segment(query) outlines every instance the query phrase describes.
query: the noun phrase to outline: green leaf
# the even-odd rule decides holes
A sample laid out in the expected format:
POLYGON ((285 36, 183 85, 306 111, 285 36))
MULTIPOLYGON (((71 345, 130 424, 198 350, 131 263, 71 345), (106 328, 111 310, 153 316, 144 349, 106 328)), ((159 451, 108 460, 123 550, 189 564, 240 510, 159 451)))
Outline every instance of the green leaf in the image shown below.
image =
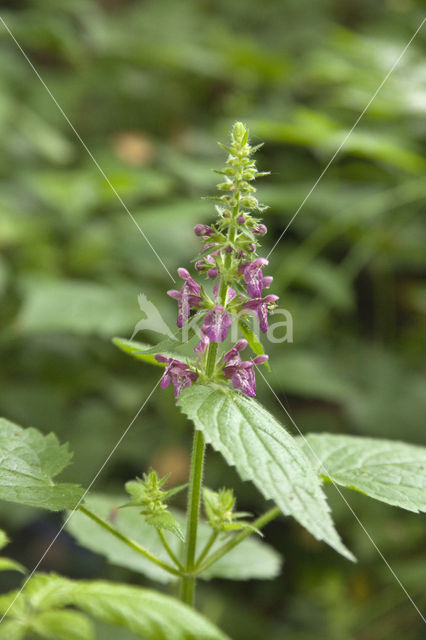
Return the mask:
POLYGON ((323 479, 358 491, 383 502, 415 512, 426 511, 426 447, 407 444, 403 442, 342 435, 320 434, 309 434, 304 441, 300 438, 302 446, 323 479))
POLYGON ((31 624, 31 629, 44 638, 51 640, 94 640, 95 636, 93 624, 86 616, 78 612, 69 610, 52 610, 43 612, 35 617, 31 624))
POLYGON ((273 416, 254 400, 223 387, 215 386, 194 385, 183 391, 179 398, 178 403, 184 413, 193 421, 196 428, 202 431, 206 439, 215 449, 221 453, 229 464, 235 467, 243 480, 251 480, 267 500, 272 498, 285 515, 292 515, 318 539, 323 540, 347 558, 354 559, 352 554, 346 549, 334 527, 324 493, 321 488, 319 480, 309 459, 297 442, 280 424, 273 416))
MULTIPOLYGON (((164 583, 171 581, 172 576, 137 552, 124 544, 110 533, 82 513, 77 511, 72 516, 66 525, 66 530, 83 546, 96 553, 104 555, 110 563, 141 573, 156 581, 164 583)), ((85 505, 103 519, 106 520, 122 533, 155 553, 164 560, 168 561, 155 528, 146 523, 143 516, 135 509, 119 509, 126 499, 122 496, 105 496, 98 494, 88 495, 85 501, 85 505)))
POLYGON ((189 359, 193 359, 189 354, 193 355, 192 350, 198 340, 198 338, 182 343, 178 339, 174 340, 167 339, 153 346, 148 344, 116 337, 111 340, 119 349, 137 359, 150 364, 164 368, 165 365, 156 361, 154 355, 160 353, 166 356, 182 360, 189 359))
POLYGON ((9 542, 9 539, 7 535, 4 531, 0 529, 0 550, 4 548, 9 542))
MULTIPOLYGON (((146 575, 153 580, 165 583, 174 580, 172 576, 121 542, 82 513, 76 511, 66 525, 67 531, 72 534, 81 545, 97 553, 105 555, 112 564, 122 566, 146 575)), ((275 577, 280 571, 281 559, 278 553, 268 545, 256 539, 248 538, 207 570, 200 577, 206 580, 215 577, 241 580, 254 578, 261 579, 269 579, 275 577)), ((107 496, 99 494, 92 494, 85 501, 88 507, 103 519, 109 520, 114 527, 130 538, 136 541, 166 561, 168 557, 154 528, 145 523, 143 517, 134 509, 118 509, 123 502, 123 496, 107 496)), ((200 521, 197 551, 199 554, 212 533, 211 529, 206 522, 200 521)), ((182 557, 183 546, 176 537, 171 537, 168 541, 172 549, 178 556, 182 557)), ((173 509, 173 514, 182 527, 185 520, 185 514, 173 509)), ((222 543, 218 541, 212 549, 216 550, 222 543)))
POLYGON ((123 626, 147 640, 215 640, 226 640, 228 637, 193 609, 173 598, 160 593, 127 585, 97 581, 93 582, 80 583, 74 593, 73 604, 98 619, 113 625, 123 626))
MULTIPOLYGON (((248 538, 242 543, 237 546, 229 553, 224 556, 213 565, 209 567, 202 573, 201 578, 207 580, 218 577, 233 580, 240 580, 240 581, 253 579, 264 580, 273 579, 278 576, 281 570, 282 559, 279 553, 270 546, 264 543, 254 536, 248 538)), ((201 550, 203 544, 207 539, 207 529, 204 525, 200 532, 198 545, 201 550)), ((217 541, 210 550, 213 554, 223 543, 223 541, 217 541)))
POLYGON ((160 529, 164 529, 170 532, 183 542, 184 540, 184 535, 175 517, 168 511, 163 511, 162 513, 154 514, 147 517, 147 523, 160 529))
MULTIPOLYGON (((124 627, 147 640, 225 640, 229 638, 211 623, 188 606, 173 598, 150 590, 123 584, 98 581, 74 581, 52 574, 37 574, 30 580, 19 597, 7 613, 9 617, 23 617, 24 610, 29 624, 35 630, 51 640, 90 640, 93 636, 93 631, 86 618, 73 611, 65 610, 58 611, 57 607, 73 606, 95 618, 108 624, 124 627)), ((12 600, 17 592, 13 592, 2 600, 12 600)))
POLYGON ((69 463, 72 456, 68 449, 68 445, 60 445, 54 434, 44 435, 34 428, 25 429, 0 417, 0 499, 48 509, 55 511, 73 508, 83 494, 83 489, 78 485, 66 483, 54 484, 53 479, 69 463))
MULTIPOLYGON (((112 341, 119 349, 137 359, 150 364, 164 368, 165 365, 156 361, 152 349, 152 345, 135 341, 128 340, 123 338, 115 337, 112 341)), ((177 354, 170 351, 162 351, 156 350, 155 353, 162 353, 168 357, 180 358, 177 354)))
MULTIPOLYGON (((244 337, 247 341, 250 347, 256 355, 264 355, 265 353, 262 343, 250 327, 247 321, 240 319, 239 322, 239 327, 244 337)), ((270 371, 270 366, 268 361, 266 361, 265 365, 268 371, 270 371)))
POLYGON ((0 625, 0 640, 23 640, 26 636, 27 629, 26 625, 22 622, 17 620, 4 620, 0 625))
POLYGON ((6 571, 8 570, 21 572, 22 573, 26 573, 26 571, 24 567, 19 563, 9 558, 0 558, 0 571, 6 571))

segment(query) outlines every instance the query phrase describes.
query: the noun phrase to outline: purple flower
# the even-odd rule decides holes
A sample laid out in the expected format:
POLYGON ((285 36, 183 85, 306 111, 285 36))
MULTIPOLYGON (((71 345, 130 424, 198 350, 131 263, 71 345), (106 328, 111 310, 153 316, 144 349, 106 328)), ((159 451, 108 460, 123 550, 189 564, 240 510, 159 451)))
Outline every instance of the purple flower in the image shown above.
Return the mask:
POLYGON ((210 226, 201 224, 197 224, 194 228, 194 232, 196 236, 203 237, 209 236, 213 234, 214 233, 214 229, 210 226))
POLYGON ((227 336, 230 325, 231 326, 232 322, 231 318, 227 311, 221 305, 217 305, 205 315, 202 330, 205 335, 213 342, 223 342, 227 336))
POLYGON ((199 341, 193 350, 195 352, 200 354, 204 354, 210 342, 208 337, 204 332, 202 327, 201 332, 201 336, 199 341))
POLYGON ((230 365, 236 364, 241 362, 241 358, 239 352, 243 350, 247 347, 248 343, 246 339, 240 339, 230 350, 225 353, 223 357, 223 361, 230 365))
POLYGON ((212 279, 216 279, 219 273, 219 269, 216 267, 210 268, 207 272, 208 277, 212 279))
POLYGON ((244 224, 245 220, 246 220, 245 216, 241 215, 237 218, 239 224, 244 224))
POLYGON ((172 381, 174 389, 174 396, 176 400, 183 389, 190 386, 198 377, 198 374, 190 369, 186 364, 178 360, 166 356, 162 354, 156 354, 155 358, 158 362, 166 364, 165 370, 160 383, 161 388, 166 389, 172 381))
POLYGON ((180 329, 183 327, 190 315, 191 307, 200 307, 202 303, 201 292, 201 286, 192 278, 187 270, 183 268, 178 268, 178 274, 185 282, 179 291, 175 290, 171 290, 167 291, 167 294, 178 301, 178 308, 177 325, 180 329))
POLYGON ((247 345, 247 341, 243 339, 237 342, 224 356, 223 360, 226 363, 223 372, 226 379, 231 379, 233 388, 238 389, 246 395, 254 398, 256 390, 256 384, 254 370, 254 366, 262 364, 269 358, 265 355, 256 356, 252 361, 242 361, 239 352, 243 350, 247 345))
POLYGON ((253 233, 255 233, 257 235, 264 236, 267 232, 267 227, 263 224, 257 224, 253 229, 253 233))
POLYGON ((262 296, 263 284, 264 279, 262 271, 263 267, 267 265, 268 261, 264 258, 259 258, 245 263, 241 265, 240 270, 243 274, 248 295, 252 298, 258 298, 262 296))
POLYGON ((265 334, 268 330, 268 325, 267 318, 268 310, 267 305, 275 303, 278 299, 278 296, 273 295, 269 295, 264 298, 259 297, 248 301, 243 304, 243 308, 251 310, 255 312, 258 318, 259 322, 260 330, 265 334))

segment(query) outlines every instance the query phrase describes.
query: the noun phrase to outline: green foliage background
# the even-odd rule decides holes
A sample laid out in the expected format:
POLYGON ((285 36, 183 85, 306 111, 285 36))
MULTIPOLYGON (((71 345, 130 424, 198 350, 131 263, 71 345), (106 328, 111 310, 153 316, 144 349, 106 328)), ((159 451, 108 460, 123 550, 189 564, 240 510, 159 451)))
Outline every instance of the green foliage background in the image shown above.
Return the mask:
MULTIPOLYGON (((213 217, 213 207, 199 197, 211 193, 217 180, 211 169, 223 165, 223 154, 215 142, 226 139, 233 120, 248 122, 254 142, 267 142, 257 158, 261 169, 273 171, 259 186, 259 199, 269 204, 264 254, 268 253, 422 19, 425 5, 419 0, 296 1, 94 0, 2 2, 0 13, 110 181, 171 272, 188 263, 199 247, 191 227, 213 217)), ((153 387, 158 371, 128 358, 111 344, 112 335, 130 336, 140 315, 136 294, 144 292, 173 328, 176 306, 165 294, 171 280, 5 29, 0 24, 0 134, 0 414, 23 425, 54 432, 74 450, 74 462, 63 478, 88 484, 153 387)), ((424 201, 426 81, 423 29, 271 256, 274 291, 294 317, 294 343, 270 347, 270 381, 303 433, 315 431, 386 437, 424 445, 421 417, 426 409, 421 367, 425 305, 422 210, 424 201)), ((235 583, 215 580, 200 586, 200 609, 237 640, 271 639, 386 640, 421 637, 422 621, 341 498, 330 487, 329 494, 339 530, 360 561, 351 565, 288 519, 269 525, 267 538, 287 558, 282 575, 274 581, 235 583)), ((177 484, 185 481, 191 434, 189 425, 175 408, 169 392, 156 392, 95 484, 96 490, 116 492, 123 482, 154 464, 177 484)), ((419 607, 425 600, 421 518, 351 493, 349 502, 419 607)), ((1 503, 1 524, 15 540, 8 553, 32 568, 60 525, 60 519, 31 509, 1 503)), ((111 567, 62 536, 41 567, 75 577, 102 577, 141 583, 140 576, 111 567)), ((209 453, 207 479, 210 486, 235 485, 241 509, 260 513, 263 500, 248 483, 241 483, 217 454, 209 453)), ((259 397, 281 421, 288 422, 267 387, 259 380, 259 397)), ((157 342, 161 336, 147 332, 137 338, 157 342)), ((114 629, 114 640, 129 637, 114 629)))

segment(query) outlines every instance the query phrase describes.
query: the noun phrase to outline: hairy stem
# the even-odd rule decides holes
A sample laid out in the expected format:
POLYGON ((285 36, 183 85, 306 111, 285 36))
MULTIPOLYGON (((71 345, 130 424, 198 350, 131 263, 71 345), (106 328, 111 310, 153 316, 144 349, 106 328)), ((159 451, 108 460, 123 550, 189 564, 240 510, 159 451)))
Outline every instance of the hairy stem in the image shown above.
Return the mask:
POLYGON ((197 569, 207 555, 211 548, 215 542, 219 534, 219 532, 217 531, 213 531, 202 552, 197 560, 195 569, 196 568, 197 569))
POLYGON ((184 568, 183 566, 174 553, 169 545, 167 540, 164 534, 160 528, 157 528, 157 532, 166 551, 170 558, 178 568, 181 572, 184 572, 184 568))
MULTIPOLYGON (((253 530, 245 530, 235 536, 212 554, 202 563, 197 566, 197 573, 199 574, 216 562, 248 537, 253 534, 253 530)), ((278 507, 274 507, 258 518, 252 523, 253 527, 260 529, 270 522, 272 520, 279 516, 281 512, 278 507)))
MULTIPOLYGON (((185 544, 185 554, 184 567, 187 574, 192 572, 194 568, 198 526, 200 504, 205 446, 203 434, 199 431, 195 429, 194 434, 191 464, 187 512, 187 524, 185 544)), ((194 606, 195 586, 196 576, 187 576, 182 577, 181 592, 181 600, 190 605, 194 606)))
POLYGON ((169 565, 146 549, 117 530, 111 525, 86 507, 80 505, 79 510, 125 544, 144 557, 168 572, 176 576, 181 576, 182 572, 169 565))
MULTIPOLYGON (((181 600, 194 607, 196 579, 194 572, 196 565, 195 559, 202 484, 202 479, 205 451, 204 435, 195 429, 193 441, 193 448, 191 462, 188 501, 186 523, 185 554, 184 566, 185 574, 182 578, 181 589, 181 600)), ((210 342, 206 356, 206 377, 212 377, 215 373, 218 348, 218 343, 210 342)), ((226 277, 221 277, 217 298, 219 304, 226 307, 227 293, 228 287, 226 277)), ((228 239, 233 243, 236 233, 235 220, 238 216, 239 208, 238 204, 234 207, 233 216, 233 222, 228 231, 228 239)), ((227 254, 225 258, 225 270, 229 269, 232 263, 232 254, 227 254)))

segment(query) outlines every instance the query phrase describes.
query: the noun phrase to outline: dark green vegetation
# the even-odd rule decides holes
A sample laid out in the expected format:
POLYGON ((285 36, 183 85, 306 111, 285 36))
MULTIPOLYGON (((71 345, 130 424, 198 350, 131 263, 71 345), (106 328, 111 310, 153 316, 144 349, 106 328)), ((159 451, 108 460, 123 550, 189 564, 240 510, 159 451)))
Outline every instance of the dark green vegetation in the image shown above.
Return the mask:
MULTIPOLYGON (((212 205, 198 198, 213 191, 217 178, 209 169, 222 163, 223 151, 214 148, 236 118, 248 122, 253 137, 268 143, 257 156, 259 168, 272 169, 272 175, 258 184, 260 200, 269 203, 265 255, 281 233, 423 17, 421 2, 264 2, 170 2, 16 2, 2 14, 103 170, 172 273, 198 250, 191 226, 212 220, 212 205)), ((136 294, 146 293, 172 328, 176 305, 163 295, 171 281, 5 30, 1 26, 0 169, 0 414, 25 426, 54 431, 75 452, 74 463, 60 478, 87 485, 154 385, 156 370, 123 356, 110 342, 112 335, 130 336, 140 315, 136 294)), ((421 317, 424 307, 421 210, 425 195, 424 122, 426 95, 422 32, 270 257, 275 291, 293 315, 295 343, 268 347, 272 369, 268 379, 302 431, 371 436, 424 444, 421 418, 425 410, 420 375, 421 317)), ((199 586, 200 609, 236 639, 254 640, 267 634, 273 640, 421 638, 422 621, 343 501, 331 486, 328 492, 337 526, 360 563, 352 565, 309 536, 291 519, 268 525, 267 538, 287 559, 282 576, 272 582, 208 582, 199 586)), ((109 493, 153 464, 176 484, 184 483, 192 430, 168 398, 156 392, 94 486, 109 493)), ((346 497, 416 603, 421 607, 425 580, 421 573, 422 523, 419 517, 346 491, 346 497)), ((60 526, 60 519, 1 502, 2 525, 15 541, 7 552, 32 568, 60 526)), ((89 556, 63 536, 41 566, 75 578, 105 577, 142 584, 141 576, 102 564, 100 556, 89 556)), ((250 483, 240 483, 217 454, 209 453, 208 484, 235 486, 240 508, 258 514, 263 502, 250 483)), ((283 422, 289 422, 267 387, 259 380, 259 398, 283 422)), ((158 342, 159 334, 140 333, 137 339, 158 342)), ((113 630, 115 640, 128 637, 113 630)))

